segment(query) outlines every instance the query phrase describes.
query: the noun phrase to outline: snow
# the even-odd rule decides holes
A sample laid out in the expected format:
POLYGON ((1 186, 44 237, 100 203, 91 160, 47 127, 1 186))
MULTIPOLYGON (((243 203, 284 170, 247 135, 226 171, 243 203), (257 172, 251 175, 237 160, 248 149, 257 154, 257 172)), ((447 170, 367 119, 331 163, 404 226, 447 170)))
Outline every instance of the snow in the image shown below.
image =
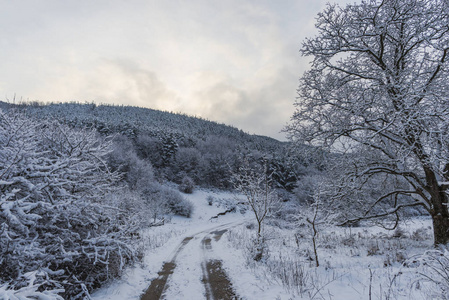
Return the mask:
POLYGON ((152 227, 145 233, 148 239, 153 241, 164 240, 164 236, 172 237, 160 247, 147 251, 142 265, 127 269, 122 278, 93 293, 92 299, 106 299, 115 300, 138 299, 148 287, 152 280, 156 278, 164 263, 172 260, 178 247, 185 237, 194 237, 183 249, 176 258, 177 265, 174 273, 168 280, 168 287, 166 291, 167 299, 200 299, 204 297, 204 287, 201 281, 202 276, 201 265, 202 258, 200 242, 204 236, 214 229, 233 224, 239 224, 247 220, 248 216, 237 213, 228 214, 211 220, 212 217, 227 209, 223 207, 219 207, 215 204, 210 207, 206 199, 209 195, 217 199, 234 199, 234 195, 226 192, 217 192, 202 190, 197 190, 192 194, 183 195, 194 204, 194 211, 191 218, 174 216, 169 224, 159 227, 152 227))
MULTIPOLYGON (((224 206, 219 207, 216 202, 212 206, 208 205, 207 197, 212 195, 216 199, 234 199, 234 195, 224 192, 216 192, 205 190, 198 190, 190 195, 185 195, 194 205, 195 209, 191 218, 173 217, 170 223, 160 227, 152 227, 145 232, 148 249, 141 265, 127 269, 122 279, 113 282, 92 294, 92 299, 124 300, 129 299, 139 299, 149 286, 152 280, 156 278, 164 263, 175 260, 176 266, 173 273, 169 276, 163 299, 205 299, 206 288, 202 281, 203 277, 202 263, 208 259, 220 259, 236 293, 242 299, 256 299, 260 300, 285 299, 368 299, 370 288, 373 299, 389 297, 396 299, 426 299, 426 289, 411 288, 416 280, 416 268, 403 266, 394 255, 404 254, 410 260, 431 248, 431 241, 425 240, 414 242, 409 239, 399 240, 392 238, 393 233, 377 227, 341 228, 335 227, 323 229, 320 233, 318 250, 320 257, 321 266, 315 269, 314 262, 304 260, 304 254, 311 243, 307 236, 301 240, 301 244, 297 246, 293 238, 295 229, 266 226, 270 254, 268 261, 290 264, 299 261, 304 274, 304 287, 284 287, 280 278, 276 276, 276 267, 271 267, 269 262, 265 264, 250 261, 246 249, 254 233, 254 229, 248 229, 247 225, 253 222, 253 214, 230 213, 211 220, 212 217, 226 210, 224 206), (205 249, 203 239, 212 237, 212 232, 219 229, 227 229, 226 233, 218 240, 211 238, 211 249, 205 249), (379 250, 371 255, 367 255, 367 250, 377 243, 379 250), (193 238, 179 250, 181 243, 187 237, 193 238), (391 260, 391 265, 385 265, 386 260, 391 260)), ((430 233, 430 220, 416 218, 400 224, 403 231, 410 235, 420 229, 430 233)))

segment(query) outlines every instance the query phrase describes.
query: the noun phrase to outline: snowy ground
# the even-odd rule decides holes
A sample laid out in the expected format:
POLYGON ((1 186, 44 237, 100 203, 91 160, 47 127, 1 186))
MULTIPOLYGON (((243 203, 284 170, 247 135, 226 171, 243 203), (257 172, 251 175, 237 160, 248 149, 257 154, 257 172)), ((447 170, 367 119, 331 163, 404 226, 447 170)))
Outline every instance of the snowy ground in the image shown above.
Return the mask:
MULTIPOLYGON (((322 228, 318 240, 318 253, 321 267, 316 268, 311 240, 307 233, 308 228, 302 228, 296 238, 297 229, 280 228, 276 226, 267 226, 269 255, 263 263, 257 263, 248 258, 242 263, 250 269, 252 274, 259 278, 260 295, 242 294, 248 299, 336 299, 441 299, 433 285, 423 281, 417 282, 423 269, 417 267, 422 253, 431 248, 430 221, 423 219, 416 219, 403 225, 400 237, 395 237, 395 232, 386 231, 376 227, 344 228, 322 228), (415 232, 415 239, 410 238, 415 232), (268 289, 270 296, 265 296, 268 289)), ((223 242, 223 253, 240 252, 242 256, 249 255, 245 248, 251 246, 240 242, 251 238, 253 231, 241 227, 230 231, 228 235, 228 243, 223 242)), ((237 278, 239 270, 232 264, 228 266, 232 278, 237 278)), ((238 283, 237 287, 244 291, 246 286, 238 283)))
POLYGON ((219 206, 217 202, 234 202, 234 195, 227 193, 221 193, 199 190, 190 195, 185 195, 195 206, 194 212, 191 218, 173 217, 170 223, 163 226, 150 228, 145 234, 146 253, 142 265, 128 269, 122 279, 114 282, 96 292, 92 295, 92 299, 112 299, 117 300, 138 299, 148 287, 153 279, 157 278, 164 263, 173 259, 181 242, 187 237, 194 237, 176 256, 177 265, 174 273, 168 280, 168 286, 164 294, 166 299, 204 299, 205 288, 201 281, 202 277, 201 267, 202 255, 200 241, 211 231, 221 228, 227 228, 243 224, 248 218, 248 214, 244 215, 240 213, 232 213, 212 219, 210 219, 228 208, 219 206), (213 196, 216 202, 208 206, 207 196, 213 196))
POLYGON ((254 262, 251 258, 250 248, 255 232, 251 227, 252 217, 250 211, 244 215, 238 212, 227 214, 211 220, 210 218, 227 209, 216 205, 219 199, 234 199, 232 194, 198 190, 191 195, 185 195, 195 205, 195 211, 191 219, 176 217, 167 225, 152 228, 145 233, 146 253, 142 265, 128 269, 122 279, 114 282, 96 292, 91 298, 112 300, 139 299, 157 276, 165 262, 176 260, 176 268, 168 278, 163 299, 206 299, 208 286, 204 284, 204 262, 208 259, 219 259, 232 284, 233 289, 240 299, 345 299, 442 299, 443 295, 431 284, 418 280, 423 269, 417 267, 420 255, 431 248, 431 231, 429 219, 414 219, 402 224, 400 231, 393 232, 383 230, 377 227, 337 228, 333 227, 320 229, 318 253, 321 265, 316 269, 308 228, 293 228, 277 224, 266 227, 269 255, 261 262, 254 262), (227 230, 220 239, 214 239, 212 233, 218 230, 227 230), (216 200, 212 206, 208 205, 207 197, 211 195, 216 200), (182 245, 184 238, 189 238, 188 244, 182 245), (210 240, 210 245, 205 247, 205 239, 210 240))

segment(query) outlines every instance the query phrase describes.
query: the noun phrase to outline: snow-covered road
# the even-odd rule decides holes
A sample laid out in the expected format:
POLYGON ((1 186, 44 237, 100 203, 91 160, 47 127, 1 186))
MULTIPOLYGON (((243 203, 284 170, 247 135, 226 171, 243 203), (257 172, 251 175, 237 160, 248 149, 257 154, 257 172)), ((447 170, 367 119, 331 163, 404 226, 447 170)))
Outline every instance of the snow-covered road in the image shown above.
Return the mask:
POLYGON ((153 280, 145 293, 140 299, 145 300, 172 299, 200 299, 205 298, 209 300, 218 299, 237 299, 235 292, 229 279, 222 267, 222 262, 215 252, 214 253, 212 244, 220 239, 225 232, 231 227, 241 224, 241 222, 232 222, 221 225, 216 225, 208 229, 184 238, 178 246, 170 260, 164 263, 162 269, 158 273, 159 276, 153 280), (196 252, 200 255, 192 255, 192 252, 196 252), (186 254, 182 252, 187 247, 186 254))
POLYGON ((142 264, 127 270, 121 280, 115 281, 99 290, 92 295, 92 299, 127 300, 148 299, 234 299, 235 289, 231 287, 231 281, 222 267, 221 257, 228 255, 215 245, 229 228, 243 224, 252 217, 248 214, 232 213, 213 218, 228 208, 217 204, 222 199, 232 200, 234 196, 230 193, 199 190, 190 195, 185 195, 194 205, 195 209, 191 218, 174 217, 170 223, 160 227, 153 227, 148 230, 150 249, 146 251, 142 264), (218 202, 208 206, 208 199, 211 195, 218 202), (159 247, 154 247, 154 243, 162 243, 159 247), (225 296, 219 296, 219 290, 225 296))
POLYGON ((219 241, 229 227, 225 227, 211 232, 203 238, 202 243, 204 258, 202 265, 203 273, 203 282, 206 288, 206 297, 208 300, 213 299, 237 299, 236 294, 232 287, 232 284, 226 273, 222 267, 222 259, 217 258, 217 254, 213 255, 212 241, 219 241))

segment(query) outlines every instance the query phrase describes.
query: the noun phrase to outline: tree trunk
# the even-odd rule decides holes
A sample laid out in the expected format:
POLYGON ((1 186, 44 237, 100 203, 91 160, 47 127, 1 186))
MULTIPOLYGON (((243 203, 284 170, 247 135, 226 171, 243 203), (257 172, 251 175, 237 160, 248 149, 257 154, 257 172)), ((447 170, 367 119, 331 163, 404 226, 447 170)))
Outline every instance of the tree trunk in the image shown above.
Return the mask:
POLYGON ((258 224, 258 227, 257 236, 259 240, 261 238, 262 224, 262 220, 257 219, 259 220, 257 220, 258 224))
POLYGON ((314 223, 310 223, 312 224, 313 232, 313 238, 312 236, 313 242, 313 247, 315 258, 316 263, 316 267, 319 267, 319 262, 317 250, 316 238, 317 234, 316 224, 314 223))
POLYGON ((448 244, 449 240, 449 217, 448 202, 448 198, 445 192, 438 186, 438 192, 433 195, 432 199, 432 204, 433 208, 430 212, 432 219, 433 224, 434 240, 434 244, 435 246, 448 244))
POLYGON ((449 218, 447 214, 447 208, 445 214, 439 213, 432 215, 433 226, 434 238, 434 246, 447 244, 449 241, 449 218))
POLYGON ((449 218, 448 201, 448 197, 444 188, 440 186, 437 179, 437 175, 429 168, 425 168, 426 180, 429 188, 429 192, 431 195, 431 205, 432 207, 429 212, 432 218, 433 225, 434 239, 434 244, 435 246, 448 244, 449 240, 449 218))
POLYGON ((261 222, 259 222, 258 225, 258 231, 256 243, 256 252, 254 258, 255 261, 259 261, 263 258, 264 246, 264 241, 261 232, 261 222))

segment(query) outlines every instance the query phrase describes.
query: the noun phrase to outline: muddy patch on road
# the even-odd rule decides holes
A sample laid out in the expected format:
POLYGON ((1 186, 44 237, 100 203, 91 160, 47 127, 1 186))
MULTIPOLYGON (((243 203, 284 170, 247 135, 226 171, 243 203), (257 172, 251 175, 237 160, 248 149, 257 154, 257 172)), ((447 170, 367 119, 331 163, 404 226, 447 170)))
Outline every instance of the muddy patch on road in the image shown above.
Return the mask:
MULTIPOLYGON (((202 264, 203 278, 203 283, 205 287, 207 300, 230 300, 239 299, 236 295, 233 289, 232 284, 222 267, 222 261, 215 259, 205 259, 202 264)), ((213 235, 213 239, 218 242, 227 230, 228 229, 220 230, 213 231, 207 236, 203 238, 202 243, 203 250, 206 258, 208 256, 207 254, 212 252, 211 238, 210 235, 213 235)))
POLYGON ((168 262, 166 263, 165 263, 162 269, 158 274, 158 278, 157 278, 152 281, 150 286, 143 296, 142 294, 141 300, 159 300, 166 286, 167 281, 168 277, 172 274, 176 266, 176 264, 172 262, 168 262))
POLYGON ((211 244, 211 238, 204 238, 202 241, 203 247, 208 250, 211 250, 212 249, 211 244))
POLYGON ((162 268, 158 273, 158 277, 152 281, 150 286, 145 293, 141 296, 141 300, 158 300, 161 298, 162 294, 167 286, 167 282, 168 278, 173 272, 176 266, 175 262, 176 258, 181 251, 188 242, 194 238, 192 237, 186 237, 181 243, 175 253, 171 261, 164 264, 162 268))
POLYGON ((215 241, 219 241, 225 232, 227 232, 227 229, 223 229, 225 230, 219 230, 211 232, 211 234, 214 234, 214 237, 215 241))
POLYGON ((206 262, 204 269, 205 269, 203 281, 206 287, 206 298, 209 300, 235 300, 239 299, 236 295, 232 287, 232 284, 229 279, 222 267, 222 262, 219 260, 210 260, 206 262))

